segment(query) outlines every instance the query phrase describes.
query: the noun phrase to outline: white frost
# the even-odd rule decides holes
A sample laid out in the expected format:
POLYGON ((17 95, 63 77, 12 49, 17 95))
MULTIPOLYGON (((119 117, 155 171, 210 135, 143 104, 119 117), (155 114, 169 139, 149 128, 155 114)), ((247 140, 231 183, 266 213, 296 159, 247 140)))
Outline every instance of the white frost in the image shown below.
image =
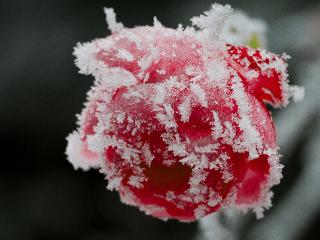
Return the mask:
POLYGON ((116 19, 116 15, 113 9, 114 8, 104 8, 104 11, 106 16, 106 20, 109 29, 112 33, 121 31, 124 28, 122 23, 117 22, 116 19))

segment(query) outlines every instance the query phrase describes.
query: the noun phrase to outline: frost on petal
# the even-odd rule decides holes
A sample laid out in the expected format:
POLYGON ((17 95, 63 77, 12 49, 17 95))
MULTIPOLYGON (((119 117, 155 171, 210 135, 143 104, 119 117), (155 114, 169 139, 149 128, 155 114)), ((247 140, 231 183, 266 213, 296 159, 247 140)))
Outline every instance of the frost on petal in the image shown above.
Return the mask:
POLYGON ((107 189, 118 191, 122 202, 135 206, 145 213, 164 220, 175 219, 185 222, 194 221, 220 209, 230 207, 246 211, 251 208, 260 217, 271 205, 271 187, 279 183, 282 176, 274 125, 265 103, 278 107, 287 105, 291 96, 296 100, 300 100, 304 92, 301 88, 289 85, 287 70, 286 55, 279 56, 262 49, 252 49, 248 46, 232 46, 230 37, 226 37, 225 31, 233 24, 248 23, 247 33, 244 24, 234 26, 242 33, 234 36, 234 41, 247 39, 252 32, 263 33, 263 25, 253 24, 245 17, 237 13, 227 20, 232 10, 229 5, 214 4, 209 11, 198 17, 192 18, 192 23, 197 28, 190 27, 174 29, 166 28, 155 17, 153 26, 126 28, 117 21, 113 9, 105 9, 107 21, 112 34, 85 44, 78 44, 74 51, 75 61, 80 73, 92 75, 95 79, 92 87, 88 93, 87 101, 78 122, 79 129, 68 137, 67 156, 75 168, 99 168, 108 182, 107 189))
POLYGON ((110 68, 112 69, 106 68, 101 68, 99 72, 95 74, 96 81, 100 81, 97 84, 103 85, 108 87, 111 89, 116 89, 120 87, 133 85, 137 82, 136 78, 128 71, 125 70, 121 68, 110 68))
POLYGON ((104 10, 106 17, 106 21, 108 25, 109 29, 112 33, 114 32, 118 32, 122 30, 123 28, 123 24, 116 21, 116 15, 113 9, 114 8, 104 8, 104 10))
POLYGON ((157 17, 154 16, 153 21, 154 28, 155 27, 163 27, 163 26, 159 20, 158 21, 157 17))
POLYGON ((261 101, 270 104, 275 107, 285 106, 289 103, 290 89, 288 82, 287 64, 284 58, 280 56, 262 49, 260 50, 254 50, 243 47, 236 47, 228 44, 228 52, 230 56, 229 63, 238 73, 242 79, 248 91, 261 101))
POLYGON ((74 132, 67 137, 68 145, 66 151, 67 156, 68 154, 68 159, 70 163, 74 166, 75 170, 80 168, 84 170, 88 170, 91 168, 96 168, 100 166, 100 162, 99 155, 96 153, 89 150, 88 147, 85 142, 82 141, 79 134, 76 132, 74 132))
POLYGON ((200 17, 193 17, 191 20, 193 25, 197 26, 201 29, 207 29, 214 33, 215 35, 219 35, 221 33, 222 29, 224 26, 225 22, 230 15, 232 11, 232 9, 230 5, 222 5, 214 3, 209 11, 204 12, 204 14, 199 16, 200 17))
POLYGON ((91 74, 95 71, 96 67, 96 61, 95 57, 97 53, 99 50, 94 42, 89 42, 91 43, 83 43, 85 44, 78 43, 76 47, 75 46, 74 51, 73 53, 76 58, 75 63, 76 65, 79 69, 79 73, 85 74, 87 75, 91 74))
POLYGON ((190 121, 189 120, 189 119, 191 112, 191 106, 190 97, 187 97, 178 107, 181 117, 181 121, 186 122, 190 121))

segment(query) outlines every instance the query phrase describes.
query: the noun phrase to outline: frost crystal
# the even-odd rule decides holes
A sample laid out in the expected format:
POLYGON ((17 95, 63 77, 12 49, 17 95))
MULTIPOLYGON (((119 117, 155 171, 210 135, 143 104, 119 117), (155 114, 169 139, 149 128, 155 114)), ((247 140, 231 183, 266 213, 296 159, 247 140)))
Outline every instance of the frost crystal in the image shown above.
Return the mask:
POLYGON ((123 24, 116 21, 116 15, 113 9, 111 8, 104 8, 104 11, 106 15, 106 21, 108 25, 109 29, 112 33, 114 32, 118 32, 122 30, 123 28, 123 24))
POLYGON ((223 207, 232 207, 243 210, 252 209, 260 216, 271 204, 271 187, 280 181, 282 167, 279 163, 279 157, 274 125, 266 104, 276 107, 287 106, 290 96, 299 101, 303 95, 303 90, 296 86, 289 86, 286 61, 287 57, 274 54, 262 49, 255 49, 237 44, 251 46, 264 31, 264 25, 260 23, 254 24, 239 12, 232 15, 232 7, 214 4, 209 11, 198 17, 192 18, 192 23, 198 29, 191 27, 174 29, 166 28, 155 17, 153 26, 126 28, 116 21, 116 16, 113 9, 105 8, 107 22, 112 34, 108 37, 77 45, 74 51, 75 61, 80 73, 93 75, 95 79, 92 89, 88 92, 88 100, 79 118, 79 128, 67 137, 68 143, 66 154, 75 169, 99 168, 108 181, 108 189, 119 191, 122 202, 136 206, 146 213, 164 220, 172 218, 187 222, 196 220, 223 207))
POLYGON ((204 12, 204 13, 205 14, 198 17, 193 17, 191 20, 193 25, 198 27, 203 30, 208 30, 217 35, 218 36, 222 30, 224 26, 225 22, 228 18, 232 11, 232 9, 230 5, 225 5, 225 6, 218 4, 214 3, 209 11, 204 12))

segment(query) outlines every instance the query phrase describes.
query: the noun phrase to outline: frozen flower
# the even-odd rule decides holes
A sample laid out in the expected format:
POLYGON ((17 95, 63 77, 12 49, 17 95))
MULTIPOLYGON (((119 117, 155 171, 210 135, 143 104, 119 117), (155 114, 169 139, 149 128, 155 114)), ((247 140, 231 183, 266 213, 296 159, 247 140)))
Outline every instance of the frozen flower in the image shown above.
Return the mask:
POLYGON ((86 170, 90 168, 99 168, 108 181, 108 188, 117 190, 123 202, 138 207, 148 214, 163 219, 173 218, 183 221, 193 221, 223 207, 235 207, 242 210, 254 209, 260 217, 265 208, 270 207, 271 187, 280 182, 281 170, 274 126, 266 104, 276 107, 287 106, 292 91, 288 83, 286 57, 277 55, 261 49, 257 50, 242 46, 236 46, 226 42, 220 35, 231 11, 231 7, 214 4, 211 10, 198 17, 192 18, 194 27, 172 29, 164 27, 155 17, 154 26, 127 28, 117 22, 112 9, 105 9, 111 35, 85 44, 78 44, 75 49, 76 63, 81 73, 93 75, 96 79, 88 95, 88 100, 79 118, 79 128, 68 137, 67 156, 74 167, 86 170))

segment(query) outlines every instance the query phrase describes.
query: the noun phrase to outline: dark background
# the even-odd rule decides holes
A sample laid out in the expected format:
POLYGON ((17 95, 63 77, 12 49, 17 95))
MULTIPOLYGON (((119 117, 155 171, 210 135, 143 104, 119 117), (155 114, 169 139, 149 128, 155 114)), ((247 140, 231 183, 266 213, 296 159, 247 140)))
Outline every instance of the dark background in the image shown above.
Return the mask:
MULTIPOLYGON (((145 215, 135 208, 121 204, 117 193, 108 191, 103 176, 96 171, 83 172, 74 170, 67 161, 64 153, 66 145, 65 137, 76 128, 75 114, 80 112, 88 90, 92 82, 92 77, 79 75, 73 61, 72 51, 77 41, 86 41, 109 34, 103 11, 104 6, 114 8, 120 21, 129 27, 151 24, 155 15, 166 26, 175 27, 180 23, 189 24, 189 18, 209 8, 211 1, 171 1, 167 0, 149 1, 108 1, 52 0, 8 1, 0 0, 0 142, 1 155, 0 178, 0 240, 15 239, 84 239, 88 240, 109 239, 193 239, 198 229, 196 223, 185 224, 174 221, 163 222, 145 215)), ((320 1, 285 1, 252 1, 219 1, 223 3, 231 3, 233 8, 239 8, 254 16, 263 18, 272 25, 284 16, 296 13, 314 7, 320 1)), ((280 186, 275 188, 278 198, 299 172, 300 166, 298 160, 287 172, 288 177, 280 186)), ((299 239, 314 239, 319 234, 320 218, 316 216, 313 223, 299 239)), ((295 64, 308 56, 298 54, 292 64, 292 74, 294 82, 295 64)), ((271 40, 269 48, 278 48, 271 40)), ((303 136, 297 146, 303 146, 303 136)), ((299 156, 299 150, 294 155, 299 156)))

